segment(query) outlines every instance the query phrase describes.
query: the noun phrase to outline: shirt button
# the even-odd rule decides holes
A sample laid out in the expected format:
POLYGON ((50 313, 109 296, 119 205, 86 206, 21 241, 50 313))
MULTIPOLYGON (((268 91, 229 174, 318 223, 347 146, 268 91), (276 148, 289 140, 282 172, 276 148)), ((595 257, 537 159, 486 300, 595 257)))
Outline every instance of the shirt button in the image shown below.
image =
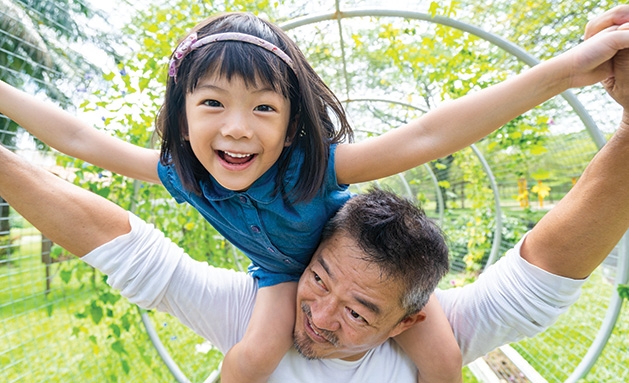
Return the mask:
POLYGON ((240 196, 239 199, 241 203, 247 203, 247 197, 243 196, 240 196))
POLYGON ((286 264, 290 264, 292 263, 290 259, 289 258, 285 258, 284 261, 286 264))
POLYGON ((260 228, 257 226, 253 225, 252 227, 251 225, 251 229, 254 233, 258 233, 260 232, 260 228))
POLYGON ((271 253, 275 253, 275 251, 272 247, 268 247, 267 250, 271 253))

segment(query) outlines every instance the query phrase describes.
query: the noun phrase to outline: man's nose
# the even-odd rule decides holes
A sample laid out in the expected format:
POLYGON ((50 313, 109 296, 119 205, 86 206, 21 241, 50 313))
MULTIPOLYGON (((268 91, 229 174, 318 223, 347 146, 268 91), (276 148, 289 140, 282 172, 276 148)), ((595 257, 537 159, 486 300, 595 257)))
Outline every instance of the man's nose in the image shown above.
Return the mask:
POLYGON ((334 299, 330 298, 327 299, 323 298, 315 305, 311 306, 311 313, 313 325, 320 329, 330 331, 335 331, 340 328, 340 324, 338 320, 338 303, 334 299))

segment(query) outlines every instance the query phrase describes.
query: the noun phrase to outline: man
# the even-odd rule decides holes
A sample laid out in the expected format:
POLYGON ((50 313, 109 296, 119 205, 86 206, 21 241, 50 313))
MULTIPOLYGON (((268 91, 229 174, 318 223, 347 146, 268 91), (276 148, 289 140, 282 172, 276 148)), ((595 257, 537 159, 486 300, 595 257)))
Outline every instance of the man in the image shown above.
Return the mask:
MULTIPOLYGON (((416 222, 422 220, 421 231, 432 231, 430 243, 441 244, 440 235, 419 210, 409 209, 407 203, 385 192, 375 191, 351 200, 328 227, 321 244, 299 282, 295 331, 295 348, 288 352, 271 378, 270 382, 409 382, 417 380, 417 370, 391 338, 424 319, 417 295, 430 293, 405 282, 403 267, 388 267, 387 252, 397 250, 398 240, 386 237, 388 231, 403 237, 418 236, 416 222), (405 230, 385 230, 400 223, 405 230), (392 217, 390 212, 403 211, 392 217)), ((513 249, 476 282, 463 288, 436 292, 450 322, 466 363, 502 344, 535 334, 550 325, 576 298, 585 278, 600 264, 629 226, 629 105, 628 81, 629 55, 622 50, 606 69, 610 77, 604 82, 609 92, 625 109, 619 130, 590 164, 573 190, 513 249)), ((225 352, 242 338, 254 304, 257 288, 253 279, 245 274, 213 267, 192 260, 156 230, 109 201, 72 185, 26 163, 4 148, 0 148, 0 194, 20 213, 53 241, 110 275, 108 282, 135 303, 169 312, 225 352)), ((590 33, 629 21, 629 7, 620 7, 594 20, 589 26, 590 33)), ((625 48, 629 47, 627 33, 619 33, 625 48)), ((405 244, 401 253, 420 250, 405 244)), ((435 253, 431 247, 425 254, 435 253)))

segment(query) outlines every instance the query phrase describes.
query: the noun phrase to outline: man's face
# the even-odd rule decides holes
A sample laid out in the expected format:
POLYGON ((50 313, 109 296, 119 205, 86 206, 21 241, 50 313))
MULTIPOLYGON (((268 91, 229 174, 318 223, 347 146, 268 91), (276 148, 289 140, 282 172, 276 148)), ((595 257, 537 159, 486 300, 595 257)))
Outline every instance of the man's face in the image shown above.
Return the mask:
POLYGON ((402 320, 404 312, 400 304, 401 285, 398 281, 385 279, 377 266, 362 259, 363 253, 352 238, 341 234, 337 234, 328 240, 321 243, 299 282, 297 296, 297 310, 294 334, 295 346, 302 355, 308 358, 338 358, 346 360, 357 360, 369 350, 383 343, 389 338, 397 335, 419 320, 423 319, 423 312, 402 320))

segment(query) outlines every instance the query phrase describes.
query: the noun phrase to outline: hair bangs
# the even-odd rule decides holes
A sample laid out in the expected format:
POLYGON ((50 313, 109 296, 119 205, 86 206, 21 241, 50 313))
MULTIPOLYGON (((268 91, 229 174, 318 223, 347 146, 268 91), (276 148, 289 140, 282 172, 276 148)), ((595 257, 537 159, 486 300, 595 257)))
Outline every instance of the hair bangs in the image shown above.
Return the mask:
POLYGON ((194 60, 189 60, 190 66, 189 71, 186 76, 188 80, 186 86, 187 92, 192 92, 197 86, 199 79, 216 76, 230 80, 236 76, 242 79, 247 87, 256 88, 266 87, 290 99, 290 68, 280 59, 273 54, 251 44, 235 41, 226 41, 210 44, 192 53, 198 57, 194 60))

